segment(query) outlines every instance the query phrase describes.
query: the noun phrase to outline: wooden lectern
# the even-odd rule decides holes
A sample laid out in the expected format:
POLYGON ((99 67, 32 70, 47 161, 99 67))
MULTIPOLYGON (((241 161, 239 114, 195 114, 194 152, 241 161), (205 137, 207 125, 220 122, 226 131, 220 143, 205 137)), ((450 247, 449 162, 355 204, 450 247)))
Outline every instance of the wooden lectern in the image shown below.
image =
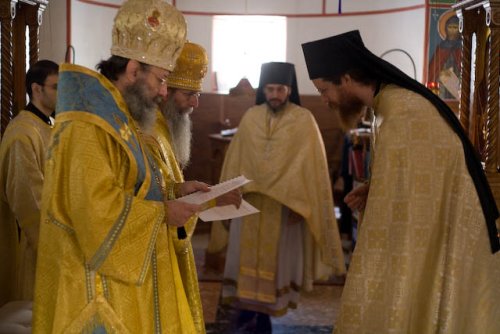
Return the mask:
POLYGON ((49 0, 0 0, 0 21, 1 35, 0 48, 1 52, 0 57, 1 69, 0 86, 0 134, 3 134, 9 122, 18 111, 25 106, 26 102, 25 77, 27 68, 27 53, 29 56, 29 66, 38 61, 39 47, 39 27, 41 24, 43 12, 48 4, 49 0))
POLYGON ((460 122, 479 153, 485 169, 486 174, 498 206, 500 207, 500 171, 499 120, 500 106, 499 102, 500 58, 500 0, 462 0, 452 6, 456 12, 459 19, 459 28, 463 37, 459 115, 460 122))

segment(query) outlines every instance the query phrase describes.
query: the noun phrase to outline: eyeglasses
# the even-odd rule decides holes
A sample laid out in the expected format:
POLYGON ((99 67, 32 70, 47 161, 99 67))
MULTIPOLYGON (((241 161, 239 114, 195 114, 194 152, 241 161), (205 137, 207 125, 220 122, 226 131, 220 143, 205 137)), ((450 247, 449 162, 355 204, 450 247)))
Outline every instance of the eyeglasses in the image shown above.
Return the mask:
POLYGON ((154 72, 155 71, 149 70, 150 73, 154 75, 153 76, 158 80, 158 82, 161 86, 166 85, 167 85, 167 79, 165 78, 163 78, 159 75, 154 72))
POLYGON ((179 90, 179 92, 187 99, 191 99, 189 98, 195 97, 197 100, 201 95, 201 93, 200 92, 192 91, 183 91, 179 90))
POLYGON ((40 84, 41 86, 46 87, 52 88, 53 90, 57 90, 58 86, 58 84, 56 83, 54 84, 49 84, 51 85, 44 84, 40 84))

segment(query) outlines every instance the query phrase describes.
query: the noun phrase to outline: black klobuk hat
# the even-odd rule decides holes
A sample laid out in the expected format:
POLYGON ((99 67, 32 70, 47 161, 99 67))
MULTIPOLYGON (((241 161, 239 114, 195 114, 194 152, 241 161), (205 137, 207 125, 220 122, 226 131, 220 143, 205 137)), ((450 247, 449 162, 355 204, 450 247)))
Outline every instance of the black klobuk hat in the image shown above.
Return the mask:
POLYGON ((295 104, 300 105, 300 100, 296 76, 295 67, 293 64, 284 62, 271 62, 262 64, 259 85, 256 94, 256 105, 263 104, 266 100, 264 92, 264 87, 268 84, 279 84, 286 85, 291 87, 291 92, 289 100, 295 104))

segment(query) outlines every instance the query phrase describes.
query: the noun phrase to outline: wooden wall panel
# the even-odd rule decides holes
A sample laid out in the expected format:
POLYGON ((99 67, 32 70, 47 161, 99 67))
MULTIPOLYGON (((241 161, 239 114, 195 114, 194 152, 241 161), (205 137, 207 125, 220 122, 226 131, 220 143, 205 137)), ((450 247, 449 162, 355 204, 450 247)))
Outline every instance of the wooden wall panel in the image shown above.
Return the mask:
MULTIPOLYGON (((246 95, 234 97, 229 95, 211 94, 201 94, 199 106, 192 114, 193 128, 193 142, 191 163, 185 171, 186 180, 197 180, 213 184, 219 182, 220 169, 223 159, 221 151, 225 144, 222 139, 216 140, 210 139, 209 135, 218 133, 223 129, 237 127, 245 111, 255 104, 255 97, 246 95)), ((340 167, 341 153, 344 133, 340 127, 337 113, 330 110, 321 100, 320 96, 306 95, 300 97, 303 107, 310 109, 317 121, 324 140, 331 174, 335 181, 340 167)))

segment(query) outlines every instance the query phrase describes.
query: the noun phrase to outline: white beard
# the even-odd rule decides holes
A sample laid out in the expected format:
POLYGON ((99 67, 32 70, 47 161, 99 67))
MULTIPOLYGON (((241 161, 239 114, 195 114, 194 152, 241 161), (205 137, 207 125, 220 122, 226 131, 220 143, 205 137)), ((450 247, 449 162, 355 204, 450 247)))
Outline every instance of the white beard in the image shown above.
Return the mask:
POLYGON ((187 110, 181 111, 177 109, 173 100, 174 99, 169 99, 166 104, 162 108, 162 113, 166 120, 170 130, 172 148, 177 161, 182 169, 186 168, 189 164, 191 151, 192 131, 192 122, 190 118, 190 114, 194 108, 190 108, 187 110))

